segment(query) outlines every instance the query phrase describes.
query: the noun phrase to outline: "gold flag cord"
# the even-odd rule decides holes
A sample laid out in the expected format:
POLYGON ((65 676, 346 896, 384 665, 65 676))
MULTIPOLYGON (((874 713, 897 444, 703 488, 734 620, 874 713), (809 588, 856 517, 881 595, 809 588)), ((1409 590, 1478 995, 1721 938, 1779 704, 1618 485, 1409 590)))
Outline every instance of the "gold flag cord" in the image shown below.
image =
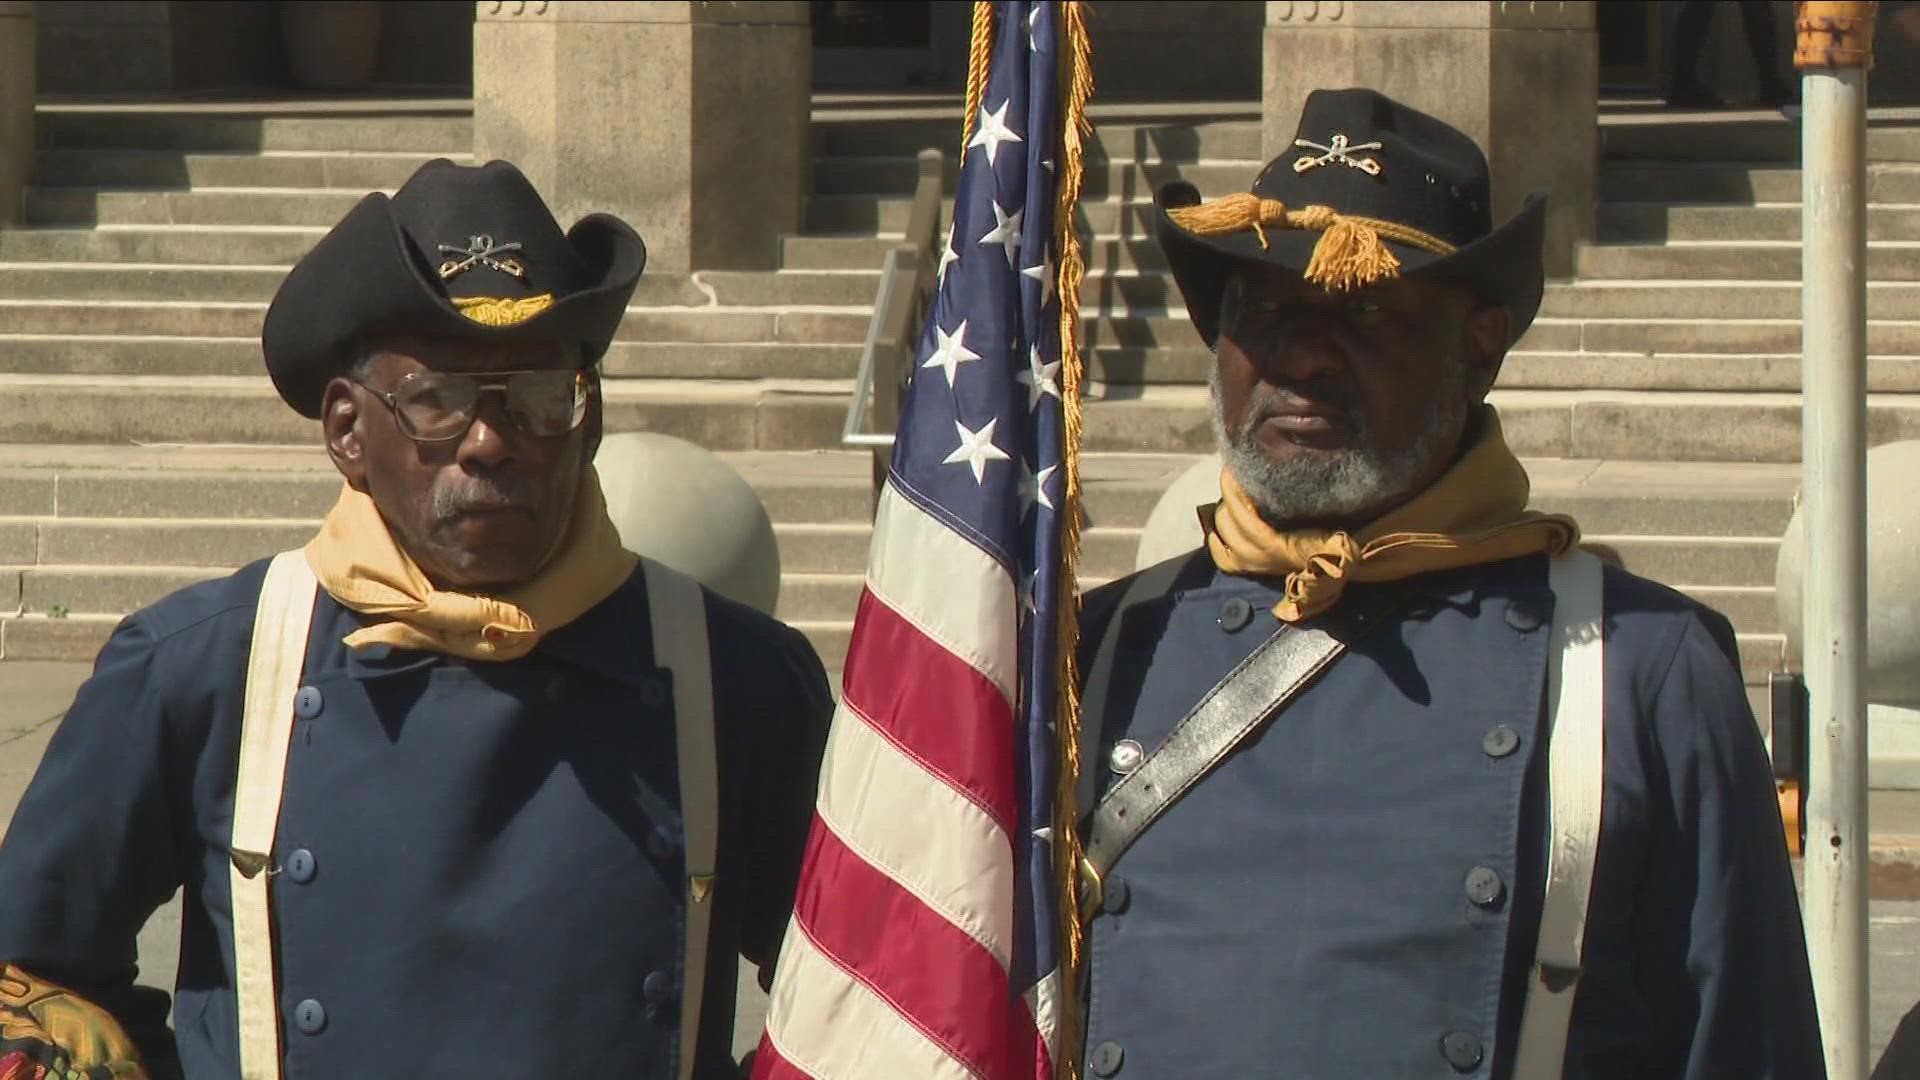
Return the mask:
POLYGON ((995 5, 993 0, 976 0, 973 11, 968 74, 965 97, 960 161, 963 165, 989 77, 993 43, 995 5))
POLYGON ((1084 177, 1086 139, 1093 133, 1086 109, 1095 89, 1085 8, 1081 0, 1064 0, 1059 5, 1061 131, 1053 228, 1058 261, 1056 291, 1060 304, 1060 344, 1064 490, 1057 611, 1057 649, 1059 656, 1054 851, 1062 939, 1056 1075, 1061 1080, 1079 1080, 1083 1021, 1079 992, 1086 932, 1078 900, 1079 875, 1083 852, 1079 832, 1080 694, 1077 652, 1080 634, 1077 571, 1082 528, 1079 453, 1082 431, 1081 390, 1083 371, 1078 336, 1084 260, 1075 217, 1084 177))

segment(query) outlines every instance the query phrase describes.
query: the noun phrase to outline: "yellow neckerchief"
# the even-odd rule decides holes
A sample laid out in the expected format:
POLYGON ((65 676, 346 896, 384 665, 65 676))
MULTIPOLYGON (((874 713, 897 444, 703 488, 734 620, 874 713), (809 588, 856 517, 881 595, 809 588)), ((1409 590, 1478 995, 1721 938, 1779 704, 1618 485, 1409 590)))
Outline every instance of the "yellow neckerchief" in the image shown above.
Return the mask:
POLYGON ((570 623, 607 598, 631 576, 639 557, 624 549, 606 508, 597 475, 590 466, 575 499, 574 513, 561 547, 534 578, 496 597, 437 589, 395 540, 371 498, 347 485, 305 554, 325 591, 346 608, 387 619, 355 631, 344 640, 354 650, 382 643, 396 648, 429 650, 473 660, 506 661, 524 657, 548 633, 570 623))
POLYGON ((1297 622, 1333 607, 1349 582, 1385 582, 1434 571, 1503 560, 1533 553, 1560 554, 1578 541, 1579 529, 1572 517, 1525 510, 1531 488, 1524 468, 1507 446, 1496 414, 1489 406, 1482 411, 1480 436, 1469 450, 1433 484, 1402 506, 1353 533, 1314 529, 1279 531, 1267 523, 1229 469, 1222 473, 1223 500, 1209 513, 1203 508, 1207 546, 1217 567, 1227 573, 1286 577, 1284 597, 1272 610, 1284 622, 1297 622))

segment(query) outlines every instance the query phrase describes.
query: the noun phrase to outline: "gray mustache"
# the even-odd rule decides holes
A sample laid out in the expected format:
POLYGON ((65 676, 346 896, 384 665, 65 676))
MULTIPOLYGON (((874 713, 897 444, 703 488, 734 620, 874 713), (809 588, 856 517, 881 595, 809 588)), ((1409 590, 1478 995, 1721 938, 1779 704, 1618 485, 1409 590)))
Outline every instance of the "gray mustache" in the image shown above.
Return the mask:
POLYGON ((477 479, 465 482, 438 485, 431 489, 429 509, 435 519, 445 521, 476 510, 533 509, 539 505, 539 485, 519 480, 477 479))

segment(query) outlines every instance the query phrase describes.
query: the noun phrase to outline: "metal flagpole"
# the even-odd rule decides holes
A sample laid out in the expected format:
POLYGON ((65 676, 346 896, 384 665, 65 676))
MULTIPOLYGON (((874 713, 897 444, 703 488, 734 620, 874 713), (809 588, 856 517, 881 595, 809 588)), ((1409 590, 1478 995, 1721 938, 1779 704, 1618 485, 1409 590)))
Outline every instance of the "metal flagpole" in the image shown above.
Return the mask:
POLYGON ((1803 519, 1805 534, 1803 662, 1809 694, 1810 773, 1806 815, 1804 918, 1829 1075, 1833 1080, 1865 1080, 1868 1074, 1867 821, 1867 728, 1863 681, 1866 647, 1866 451, 1865 101, 1875 3, 1807 2, 1798 5, 1795 64, 1803 74, 1803 519))

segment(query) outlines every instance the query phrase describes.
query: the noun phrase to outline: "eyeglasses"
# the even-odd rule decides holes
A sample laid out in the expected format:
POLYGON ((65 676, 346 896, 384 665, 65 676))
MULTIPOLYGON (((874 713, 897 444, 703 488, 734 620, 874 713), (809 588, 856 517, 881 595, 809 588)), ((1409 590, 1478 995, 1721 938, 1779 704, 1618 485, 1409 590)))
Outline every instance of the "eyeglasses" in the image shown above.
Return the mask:
POLYGON ((358 379, 353 380, 383 401, 393 413, 403 433, 417 442, 442 442, 461 438, 471 426, 483 394, 491 390, 501 391, 506 419, 519 431, 538 437, 556 436, 576 429, 584 418, 592 384, 584 369, 563 368, 526 370, 480 374, 416 371, 403 377, 392 391, 382 390, 358 379))

